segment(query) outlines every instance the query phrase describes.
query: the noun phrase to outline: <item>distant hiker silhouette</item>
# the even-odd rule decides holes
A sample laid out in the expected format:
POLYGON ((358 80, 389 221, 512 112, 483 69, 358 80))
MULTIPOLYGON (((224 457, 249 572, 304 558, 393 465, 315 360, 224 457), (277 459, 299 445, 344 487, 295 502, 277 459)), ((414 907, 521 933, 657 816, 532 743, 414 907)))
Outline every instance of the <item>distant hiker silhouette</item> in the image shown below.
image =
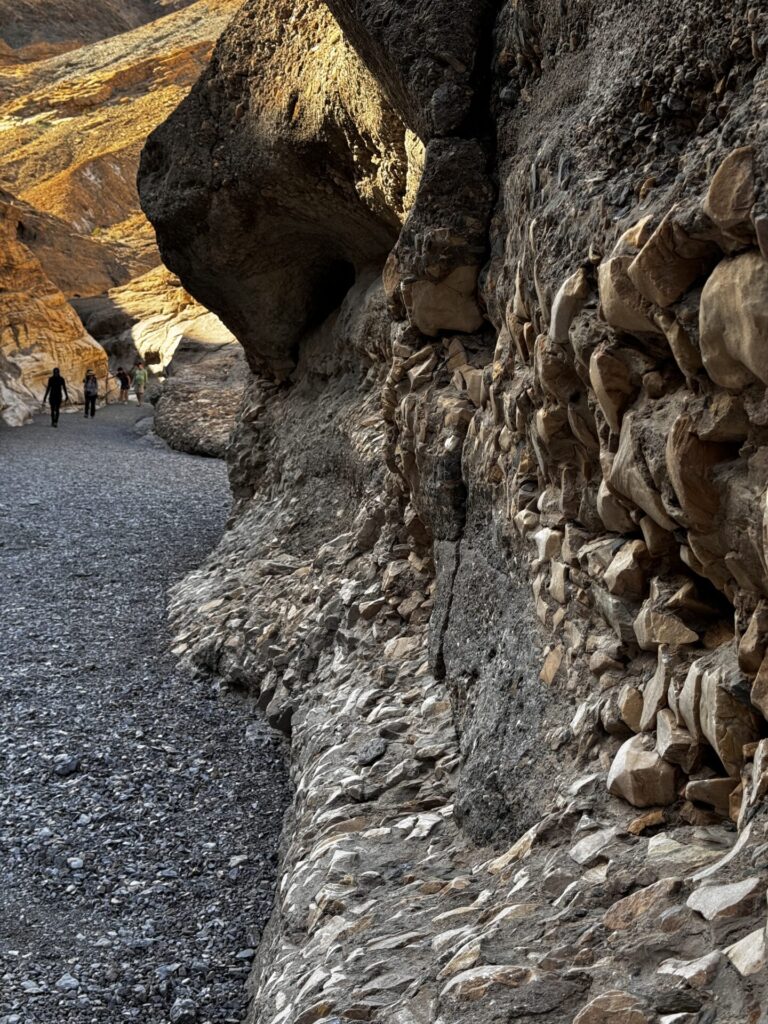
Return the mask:
POLYGON ((136 365, 133 375, 133 384, 139 406, 143 404, 144 393, 148 378, 148 374, 143 362, 139 361, 136 365))
POLYGON ((127 403, 129 399, 129 391, 131 382, 128 374, 122 367, 118 367, 116 375, 120 386, 119 401, 122 403, 127 403))
POLYGON ((92 369, 88 369, 83 384, 84 388, 85 410, 84 414, 87 419, 88 416, 95 417, 96 403, 98 393, 98 381, 94 372, 92 369))
POLYGON ((65 379, 61 376, 59 368, 57 367, 53 369, 51 377, 48 380, 43 402, 43 407, 47 401, 49 401, 51 417, 51 427, 58 427, 59 414, 62 401, 62 393, 67 403, 69 400, 65 379))

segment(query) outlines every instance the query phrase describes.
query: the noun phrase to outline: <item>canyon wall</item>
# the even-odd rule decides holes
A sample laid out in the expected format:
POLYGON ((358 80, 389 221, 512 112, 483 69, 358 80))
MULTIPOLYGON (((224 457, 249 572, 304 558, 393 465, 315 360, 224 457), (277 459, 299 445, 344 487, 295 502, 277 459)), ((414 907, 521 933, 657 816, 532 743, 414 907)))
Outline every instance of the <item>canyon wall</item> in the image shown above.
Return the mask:
MULTIPOLYGON (((4 347, 24 348, 24 358, 0 364, 0 385, 5 395, 2 419, 15 424, 23 422, 38 403, 28 399, 58 361, 64 373, 82 380, 82 359, 70 357, 73 334, 85 335, 70 307, 41 324, 39 314, 54 287, 90 320, 100 308, 98 340, 109 350, 112 372, 122 360, 128 368, 141 356, 155 373, 165 369, 179 343, 215 352, 233 338, 211 314, 192 299, 161 267, 153 230, 141 211, 135 182, 139 155, 145 136, 179 104, 208 61, 214 42, 240 4, 237 0, 175 0, 169 3, 142 0, 126 3, 103 0, 87 5, 76 0, 53 5, 27 0, 18 4, 0 3, 0 215, 14 239, 38 260, 48 283, 28 275, 29 292, 21 291, 7 259, 1 270, 0 291, 8 292, 4 308, 14 313, 1 324, 4 347), (105 311, 112 313, 113 333, 104 335, 105 311), (24 328, 23 342, 13 331, 20 323, 24 328)), ((227 434, 234 418, 229 410, 213 431, 227 434)), ((228 408, 239 398, 240 387, 227 394, 228 408)), ((104 352, 97 344, 98 362, 106 367, 104 352)))
POLYGON ((768 240, 765 187, 768 19, 760 4, 516 0, 507 4, 316 0, 246 4, 216 48, 209 68, 173 116, 150 137, 141 159, 140 192, 168 267, 241 341, 252 373, 228 455, 235 504, 229 531, 209 562, 177 588, 171 607, 179 657, 255 694, 271 723, 291 733, 296 796, 286 824, 278 902, 253 975, 254 1021, 543 1021, 571 1024, 765 1022, 768 744, 768 436, 766 432, 768 240))

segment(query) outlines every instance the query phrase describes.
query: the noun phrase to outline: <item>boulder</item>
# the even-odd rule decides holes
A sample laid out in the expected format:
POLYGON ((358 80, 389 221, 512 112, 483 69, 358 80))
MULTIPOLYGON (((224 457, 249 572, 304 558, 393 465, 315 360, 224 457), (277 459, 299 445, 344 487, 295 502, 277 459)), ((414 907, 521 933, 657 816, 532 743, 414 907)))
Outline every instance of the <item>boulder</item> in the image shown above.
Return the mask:
POLYGON ((599 345, 591 355, 589 367, 590 381, 599 405, 612 431, 618 434, 621 424, 621 417, 636 390, 631 381, 631 375, 627 365, 604 345, 599 345))
POLYGON ((726 648, 724 654, 718 653, 702 675, 699 711, 702 732, 717 753, 728 775, 738 777, 744 761, 743 748, 745 744, 757 742, 761 735, 760 721, 750 705, 748 684, 740 671, 732 648, 726 648))
POLYGON ((655 650, 662 644, 677 647, 694 643, 698 641, 698 634, 687 626, 678 616, 667 610, 656 608, 652 599, 648 599, 643 605, 634 622, 634 632, 640 647, 644 650, 655 650))
POLYGON ((673 803, 676 798, 676 771, 674 767, 662 759, 654 748, 653 737, 641 734, 632 737, 623 744, 616 755, 610 769, 607 782, 609 793, 621 797, 635 807, 664 806, 673 803))
POLYGON ((640 540, 632 540, 623 545, 617 553, 605 572, 604 583, 612 594, 633 601, 641 600, 646 590, 650 558, 645 543, 640 540))
POLYGON ((420 280, 402 284, 403 296, 411 323, 427 336, 436 336, 442 331, 474 332, 482 326, 483 318, 477 303, 476 294, 478 267, 462 266, 454 269, 441 281, 420 280))
POLYGON ((749 241, 754 235, 751 220, 751 215, 756 197, 756 191, 754 169, 754 154, 751 145, 734 149, 721 163, 712 179, 703 205, 704 211, 713 223, 727 236, 731 236, 737 241, 749 241))
POLYGON ((552 305, 549 333, 551 340, 557 344, 564 345, 569 343, 569 333, 571 324, 589 296, 590 288, 588 277, 584 268, 580 268, 565 280, 558 291, 552 305))
POLYGON ((749 915, 765 902, 766 882, 756 876, 740 881, 726 884, 701 886, 691 894, 686 902, 687 906, 703 916, 708 921, 728 917, 741 917, 749 915))
POLYGON ((623 417, 618 450, 612 464, 608 481, 612 489, 633 503, 651 517, 658 526, 667 531, 673 531, 676 525, 667 512, 651 476, 643 451, 640 423, 636 413, 630 412, 623 417))
POLYGON ((731 450, 723 445, 702 442, 697 435, 692 417, 686 413, 677 417, 668 435, 666 447, 666 463, 670 481, 683 513, 678 517, 684 526, 702 532, 710 530, 719 506, 719 492, 712 475, 713 467, 731 456, 731 450))
POLYGON ((700 344, 704 367, 713 381, 728 389, 739 390, 758 380, 768 385, 768 264, 758 251, 749 251, 734 258, 721 261, 709 278, 702 292, 700 312, 700 344))
POLYGON ((657 657, 657 666, 653 675, 646 684, 643 694, 643 710, 640 722, 640 728, 643 733, 655 730, 657 716, 660 710, 667 705, 667 692, 673 670, 677 663, 677 659, 665 643, 658 646, 657 657))
POLYGON ((715 778, 691 780, 687 785, 685 791, 686 799, 711 806, 719 814, 726 819, 730 814, 730 797, 739 784, 738 779, 728 778, 715 778))
POLYGON ((719 254, 719 249, 713 242, 690 237, 681 223, 679 211, 674 207, 664 218, 627 269, 628 276, 639 293, 647 300, 661 307, 668 307, 678 300, 707 271, 719 254))
POLYGON ((628 270, 633 261, 631 256, 615 256, 602 263, 598 269, 598 280, 601 310, 604 318, 610 327, 633 335, 661 334, 661 330, 654 321, 651 303, 641 295, 628 274, 628 270))
POLYGON ((673 711, 668 708, 664 708, 658 711, 656 722, 657 737, 656 746, 657 751, 664 760, 681 767, 684 772, 688 773, 693 770, 700 758, 701 747, 691 735, 689 731, 677 723, 673 711))

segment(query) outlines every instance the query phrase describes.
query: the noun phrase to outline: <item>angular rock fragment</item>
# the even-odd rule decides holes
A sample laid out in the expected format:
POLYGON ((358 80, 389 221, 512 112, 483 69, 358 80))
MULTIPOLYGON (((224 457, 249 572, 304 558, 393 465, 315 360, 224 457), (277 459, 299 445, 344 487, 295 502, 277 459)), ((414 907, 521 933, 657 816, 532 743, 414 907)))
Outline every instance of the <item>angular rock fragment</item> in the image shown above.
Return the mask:
POLYGON ((674 713, 668 707, 659 711, 656 719, 657 741, 657 751, 662 758, 670 763, 680 766, 684 772, 690 773, 699 761, 701 754, 701 746, 691 735, 688 730, 677 724, 674 713))
POLYGON ((676 771, 674 767, 662 759, 654 748, 653 737, 639 734, 626 741, 618 751, 611 766, 607 782, 609 792, 613 795, 622 797, 635 807, 664 806, 673 803, 676 798, 676 771))
POLYGON ((766 883, 756 876, 738 882, 718 885, 704 885, 694 891, 686 902, 687 906, 701 914, 708 921, 726 917, 737 917, 748 916, 765 903, 766 883))
POLYGON ((713 242, 689 237, 681 221, 679 211, 673 208, 664 218, 627 269, 628 276, 641 295, 649 301, 661 307, 668 307, 678 300, 698 278, 705 274, 716 258, 719 250, 713 242))
POLYGON ((722 260, 710 276, 702 292, 700 318, 700 344, 705 369, 714 382, 736 392, 758 380, 768 385, 768 360, 766 356, 766 338, 768 334, 768 264, 759 252, 750 251, 731 259, 722 260))
POLYGON ((611 990, 595 997, 579 1012, 573 1020, 573 1024, 650 1024, 655 1017, 639 998, 629 993, 619 990, 611 990))
POLYGON ((712 179, 703 204, 704 211, 713 222, 726 236, 730 236, 737 242, 748 242, 753 235, 751 220, 751 214, 756 198, 754 167, 754 150, 749 145, 734 150, 723 160, 712 179))

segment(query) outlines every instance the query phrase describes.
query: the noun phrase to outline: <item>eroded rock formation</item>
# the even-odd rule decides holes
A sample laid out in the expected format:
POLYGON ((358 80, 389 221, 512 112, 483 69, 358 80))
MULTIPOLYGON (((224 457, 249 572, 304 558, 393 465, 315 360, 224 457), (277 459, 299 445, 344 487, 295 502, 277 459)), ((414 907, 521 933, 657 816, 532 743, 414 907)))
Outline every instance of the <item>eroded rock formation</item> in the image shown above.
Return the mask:
MULTIPOLYGON (((152 229, 140 209, 135 181, 140 149, 148 132, 175 108, 207 62, 214 41, 238 6, 238 0, 159 3, 149 0, 122 4, 104 0, 88 5, 76 2, 48 5, 29 0, 16 5, 0 5, 0 36, 8 45, 0 54, 0 216, 13 224, 17 240, 38 259, 47 278, 74 302, 98 298, 102 307, 121 307, 113 289, 126 286, 133 299, 129 320, 138 344, 120 347, 111 369, 123 357, 153 354, 153 366, 164 369, 181 339, 188 348, 202 341, 216 345, 231 338, 214 317, 188 297, 179 303, 180 288, 164 270, 150 274, 160 263, 152 229)), ((30 292, 25 365, 37 367, 28 388, 37 391, 37 377, 51 370, 54 350, 70 345, 71 337, 58 317, 50 320, 42 334, 37 329, 40 305, 49 301, 47 283, 41 294, 30 292)), ((15 281, 0 279, 0 289, 13 290, 14 323, 25 323, 24 298, 15 281)), ((29 412, 23 402, 15 412, 8 406, 5 419, 18 423, 29 412)), ((8 401, 20 391, 0 367, 8 401)), ((229 411, 216 430, 219 435, 232 425, 229 411)), ((229 408, 236 399, 234 393, 224 403, 229 408)))
POLYGON ((768 241, 765 183, 768 19, 760 4, 516 0, 505 5, 320 1, 298 5, 246 3, 189 98, 146 146, 140 188, 169 267, 240 338, 253 372, 229 455, 236 513, 219 551, 175 593, 179 655, 257 694, 270 720, 291 733, 297 794, 286 830, 278 904, 254 974, 254 1020, 547 1021, 592 1024, 762 1021, 766 1002, 768 619, 766 368, 768 241))

